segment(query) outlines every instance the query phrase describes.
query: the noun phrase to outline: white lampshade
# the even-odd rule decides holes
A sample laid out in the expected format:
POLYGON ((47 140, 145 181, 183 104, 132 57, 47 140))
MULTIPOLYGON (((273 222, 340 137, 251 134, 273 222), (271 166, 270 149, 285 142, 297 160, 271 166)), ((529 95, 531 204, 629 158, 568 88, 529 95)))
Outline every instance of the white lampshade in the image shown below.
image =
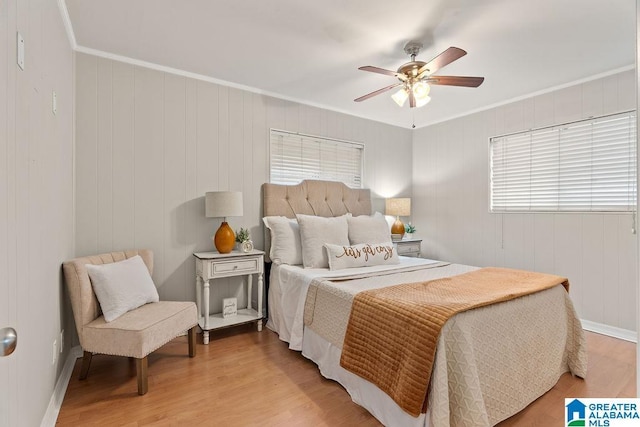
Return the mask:
POLYGON ((231 191, 217 191, 215 192, 207 192, 205 198, 205 213, 206 217, 224 218, 229 217, 243 216, 243 201, 241 192, 231 191))
POLYGON ((401 107, 403 106, 408 97, 407 89, 403 88, 402 88, 391 96, 394 101, 401 107))
POLYGON ((413 87, 413 91, 416 101, 416 107, 421 107, 425 105, 430 102, 431 98, 428 96, 430 92, 430 87, 427 83, 423 82, 417 82, 413 87))
POLYGON ((411 198, 391 198, 385 200, 385 211, 387 215, 400 216, 407 216, 411 215, 411 198))
POLYGON ((426 97, 428 97, 430 90, 430 86, 426 83, 421 81, 414 84, 412 89, 415 96, 417 100, 422 99, 426 97))

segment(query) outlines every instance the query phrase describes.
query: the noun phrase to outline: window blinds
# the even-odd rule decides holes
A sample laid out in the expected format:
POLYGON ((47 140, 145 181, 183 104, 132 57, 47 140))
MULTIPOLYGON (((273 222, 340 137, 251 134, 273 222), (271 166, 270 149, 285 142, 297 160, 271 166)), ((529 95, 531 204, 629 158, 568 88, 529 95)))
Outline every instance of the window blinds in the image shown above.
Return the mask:
POLYGON ((270 134, 270 182, 278 184, 296 184, 305 179, 316 179, 342 182, 352 188, 362 188, 362 164, 364 145, 358 143, 342 141, 326 138, 293 133, 271 129, 270 134))
POLYGON ((634 211, 636 204, 636 112, 626 112, 562 125, 491 138, 490 143, 490 211, 495 212, 527 211, 532 212, 634 211))

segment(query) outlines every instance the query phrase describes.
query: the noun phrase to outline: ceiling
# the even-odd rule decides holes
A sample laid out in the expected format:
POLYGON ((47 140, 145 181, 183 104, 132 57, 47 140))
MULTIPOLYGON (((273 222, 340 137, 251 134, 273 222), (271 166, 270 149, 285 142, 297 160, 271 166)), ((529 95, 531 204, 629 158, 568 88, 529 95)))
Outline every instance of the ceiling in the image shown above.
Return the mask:
POLYGON ((201 0, 65 0, 79 51, 124 57, 197 74, 230 85, 403 127, 421 127, 531 94, 633 65, 635 61, 635 0, 397 0, 393 1, 359 0, 325 0, 321 1, 277 0, 216 1, 201 0), (360 71, 358 66, 371 65, 394 70, 409 59, 402 49, 409 40, 421 41, 425 46, 417 59, 427 61, 450 46, 460 47, 468 52, 466 56, 440 70, 437 75, 485 76, 485 82, 478 88, 433 86, 431 103, 421 108, 398 107, 390 98, 393 91, 356 104, 352 99, 397 82, 394 77, 360 71))

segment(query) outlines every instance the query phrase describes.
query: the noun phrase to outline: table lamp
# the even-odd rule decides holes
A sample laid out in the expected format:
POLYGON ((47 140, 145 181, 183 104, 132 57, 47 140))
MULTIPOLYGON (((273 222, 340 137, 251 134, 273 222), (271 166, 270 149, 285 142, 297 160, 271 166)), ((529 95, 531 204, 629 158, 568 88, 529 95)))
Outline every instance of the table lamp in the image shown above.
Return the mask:
POLYGON ((218 252, 223 254, 231 252, 235 245, 235 234, 233 230, 227 222, 226 218, 233 216, 243 216, 243 206, 242 193, 233 191, 217 191, 215 192, 207 192, 205 198, 205 213, 206 217, 223 218, 223 221, 213 237, 214 244, 218 252))
POLYGON ((393 224, 391 228, 391 235, 399 235, 401 239, 404 235, 405 231, 405 227, 401 220, 400 221, 400 216, 409 216, 411 213, 411 198, 391 198, 385 200, 385 213, 388 215, 396 216, 396 220, 393 224))

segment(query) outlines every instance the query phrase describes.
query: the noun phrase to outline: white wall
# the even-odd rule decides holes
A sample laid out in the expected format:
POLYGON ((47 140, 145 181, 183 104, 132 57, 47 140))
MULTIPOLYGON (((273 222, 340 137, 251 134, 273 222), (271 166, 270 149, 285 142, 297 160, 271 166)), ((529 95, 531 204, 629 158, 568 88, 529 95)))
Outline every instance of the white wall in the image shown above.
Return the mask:
POLYGON ((65 350, 52 364, 52 346, 65 324, 64 311, 67 299, 61 277, 61 263, 73 255, 73 55, 67 39, 56 1, 43 0, 0 0, 0 327, 11 326, 18 331, 18 347, 11 356, 0 358, 0 426, 38 426, 45 413, 70 346, 67 341, 65 350), (19 70, 16 64, 16 31, 24 37, 26 49, 25 70, 19 70), (52 114, 51 101, 53 89, 58 93, 57 115, 52 114))
POLYGON ((580 316, 584 319, 632 331, 636 331, 636 236, 631 233, 632 217, 628 214, 494 214, 488 213, 488 161, 488 140, 491 136, 577 120, 636 108, 635 72, 632 70, 563 89, 417 130, 413 137, 413 185, 414 223, 423 239, 423 252, 426 256, 479 266, 503 266, 534 270, 562 275, 570 278, 572 299, 580 316))
MULTIPOLYGON (((83 54, 77 54, 76 138, 77 256, 136 247, 148 247, 154 250, 156 260, 154 278, 162 299, 195 300, 195 270, 192 252, 213 250, 211 238, 221 220, 204 217, 204 193, 217 190, 238 190, 244 193, 244 218, 228 218, 232 228, 248 227, 257 249, 262 247, 261 206, 261 184, 268 181, 269 128, 273 128, 356 141, 365 143, 365 162, 364 185, 373 190, 374 198, 411 194, 411 134, 409 130, 206 82, 83 54)), ((220 293, 236 292, 240 304, 246 303, 234 283, 217 282, 212 288, 212 310, 218 310, 220 293)), ((380 200, 374 200, 377 209, 384 209, 380 200)))

